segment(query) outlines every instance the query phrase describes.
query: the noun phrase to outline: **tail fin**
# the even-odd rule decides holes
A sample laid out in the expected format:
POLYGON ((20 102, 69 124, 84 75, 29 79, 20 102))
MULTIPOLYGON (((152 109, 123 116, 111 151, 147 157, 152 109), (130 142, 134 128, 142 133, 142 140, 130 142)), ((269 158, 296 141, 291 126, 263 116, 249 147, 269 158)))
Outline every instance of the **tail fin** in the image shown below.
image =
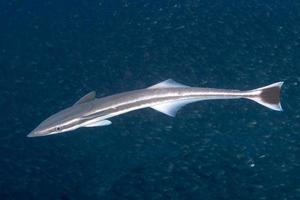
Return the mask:
POLYGON ((263 87, 249 91, 251 93, 255 93, 255 95, 251 95, 248 97, 247 98, 257 102, 258 103, 271 109, 278 111, 282 111, 282 108, 280 102, 280 93, 283 82, 279 82, 263 87))

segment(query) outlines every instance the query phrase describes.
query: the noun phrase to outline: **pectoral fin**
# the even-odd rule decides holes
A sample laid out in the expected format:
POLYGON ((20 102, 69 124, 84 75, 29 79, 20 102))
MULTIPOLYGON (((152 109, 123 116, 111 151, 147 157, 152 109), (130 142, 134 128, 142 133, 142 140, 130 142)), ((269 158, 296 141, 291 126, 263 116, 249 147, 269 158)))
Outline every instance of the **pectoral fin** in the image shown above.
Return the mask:
POLYGON ((112 124, 112 122, 108 120, 101 120, 103 121, 98 121, 86 124, 86 125, 83 126, 85 127, 93 127, 102 126, 106 126, 112 124))

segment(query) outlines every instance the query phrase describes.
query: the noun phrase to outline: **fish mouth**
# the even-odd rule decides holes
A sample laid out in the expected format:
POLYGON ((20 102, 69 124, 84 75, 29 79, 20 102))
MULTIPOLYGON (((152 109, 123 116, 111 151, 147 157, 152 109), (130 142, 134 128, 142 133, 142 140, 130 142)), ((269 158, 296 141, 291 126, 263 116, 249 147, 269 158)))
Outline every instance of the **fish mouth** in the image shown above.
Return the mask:
POLYGON ((40 129, 39 127, 35 129, 30 132, 27 136, 28 137, 39 137, 46 136, 58 133, 59 132, 49 132, 46 130, 40 129))
POLYGON ((34 130, 30 132, 27 136, 28 137, 39 137, 44 136, 46 135, 40 134, 38 133, 40 132, 38 132, 34 130))
POLYGON ((31 132, 26 136, 29 137, 35 137, 42 136, 37 134, 33 131, 31 132))

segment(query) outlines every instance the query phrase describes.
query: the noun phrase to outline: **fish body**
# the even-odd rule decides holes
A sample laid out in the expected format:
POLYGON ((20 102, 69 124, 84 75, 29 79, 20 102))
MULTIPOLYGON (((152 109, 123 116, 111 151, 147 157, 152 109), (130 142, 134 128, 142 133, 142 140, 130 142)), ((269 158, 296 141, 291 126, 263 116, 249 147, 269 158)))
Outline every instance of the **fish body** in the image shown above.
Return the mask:
POLYGON ((79 100, 72 106, 57 113, 45 120, 27 136, 32 137, 43 136, 61 133, 77 129, 81 127, 88 127, 105 126, 111 124, 110 118, 132 111, 149 107, 170 116, 174 117, 180 108, 187 104, 203 100, 222 99, 237 99, 244 98, 252 100, 273 110, 282 111, 282 108, 280 102, 280 90, 283 82, 279 82, 257 89, 245 91, 226 89, 205 88, 195 87, 190 87, 176 82, 170 79, 145 89, 134 90, 113 95, 101 98, 96 98, 96 92, 90 92, 79 100))

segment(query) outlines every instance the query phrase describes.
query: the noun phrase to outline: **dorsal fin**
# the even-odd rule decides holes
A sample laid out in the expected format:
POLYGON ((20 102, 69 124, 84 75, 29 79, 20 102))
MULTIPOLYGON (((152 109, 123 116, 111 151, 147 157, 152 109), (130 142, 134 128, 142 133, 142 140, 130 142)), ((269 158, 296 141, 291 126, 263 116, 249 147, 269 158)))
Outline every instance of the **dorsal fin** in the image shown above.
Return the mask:
POLYGON ((84 96, 77 101, 74 105, 85 103, 91 101, 95 99, 96 93, 97 92, 93 91, 89 93, 84 96))
POLYGON ((179 83, 171 79, 168 79, 164 81, 149 87, 148 88, 148 89, 161 88, 169 88, 174 87, 172 88, 176 87, 178 88, 179 87, 189 87, 189 86, 179 83))

